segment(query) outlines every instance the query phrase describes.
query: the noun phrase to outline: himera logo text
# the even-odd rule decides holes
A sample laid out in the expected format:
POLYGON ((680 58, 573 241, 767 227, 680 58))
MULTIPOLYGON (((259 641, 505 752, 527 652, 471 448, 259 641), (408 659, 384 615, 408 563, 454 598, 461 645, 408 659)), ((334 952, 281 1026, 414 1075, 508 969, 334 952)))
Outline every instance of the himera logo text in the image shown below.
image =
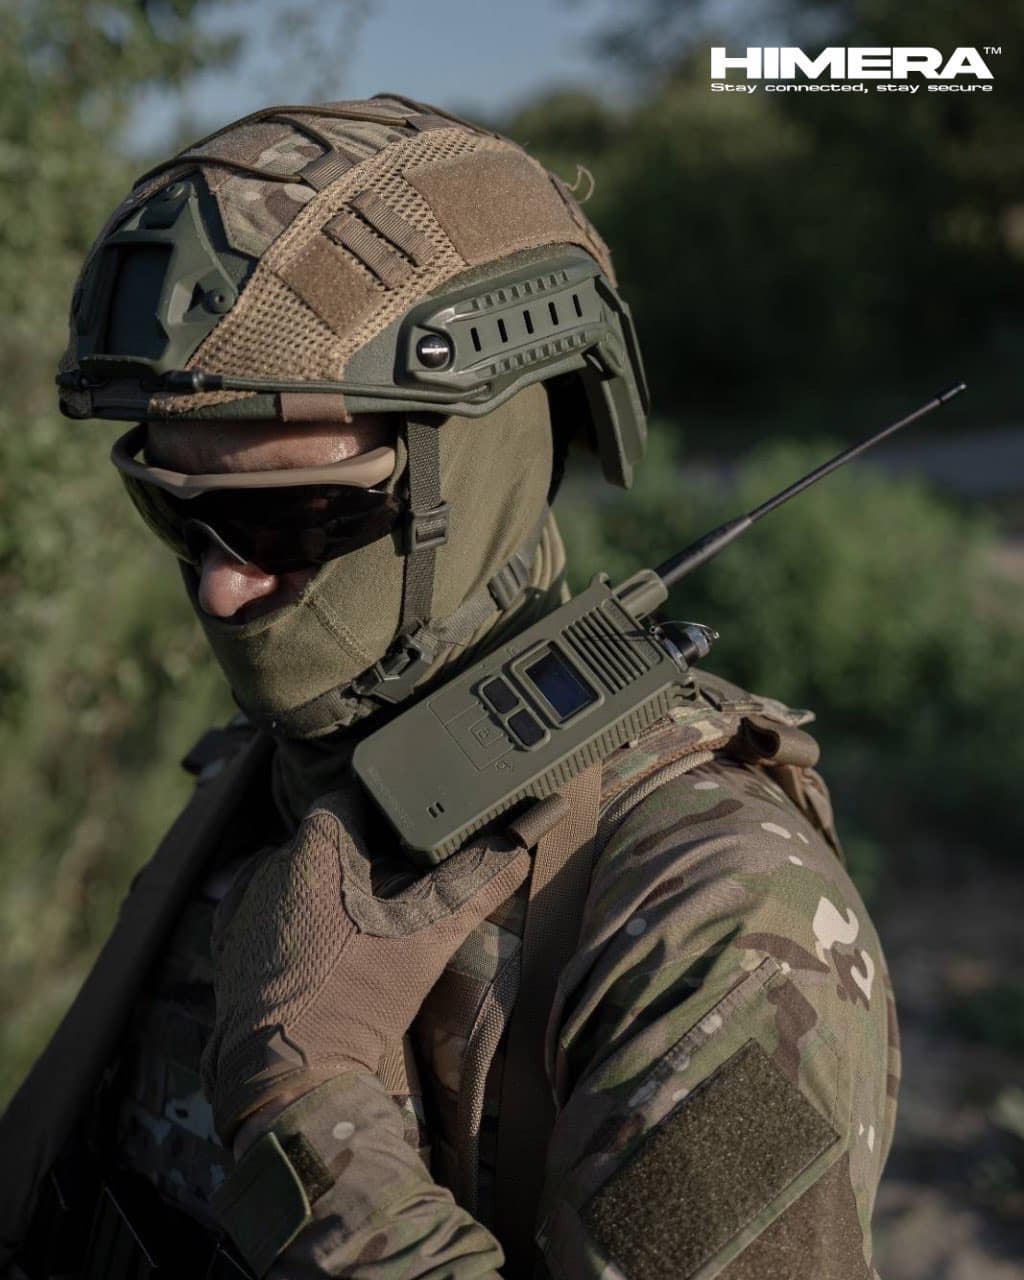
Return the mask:
MULTIPOLYGON (((766 81, 764 88, 769 91, 841 92, 867 92, 864 83, 831 83, 872 80, 889 82, 874 86, 879 91, 918 92, 921 80, 938 82, 928 85, 928 92, 991 92, 991 84, 952 84, 963 77, 976 81, 993 81, 993 74, 979 48, 958 46, 949 56, 933 47, 827 47, 813 57, 797 47, 748 47, 744 54, 730 55, 725 46, 711 47, 711 86, 713 91, 755 92, 760 86, 749 81, 766 81), (738 73, 743 79, 738 83, 730 80, 730 73, 738 73), (814 83, 779 83, 797 81, 814 83)), ((1000 48, 985 46, 985 55, 999 54, 1000 48)))

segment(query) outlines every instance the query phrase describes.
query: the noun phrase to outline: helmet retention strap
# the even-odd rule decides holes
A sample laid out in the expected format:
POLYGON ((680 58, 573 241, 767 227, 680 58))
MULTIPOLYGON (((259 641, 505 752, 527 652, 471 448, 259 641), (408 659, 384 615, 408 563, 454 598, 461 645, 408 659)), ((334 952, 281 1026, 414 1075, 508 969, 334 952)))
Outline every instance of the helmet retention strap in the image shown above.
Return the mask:
POLYGON ((420 625, 430 624, 432 610, 436 549, 448 542, 450 526, 450 505, 442 500, 438 419, 410 414, 405 417, 408 458, 409 510, 406 532, 405 563, 399 633, 406 634, 420 625))

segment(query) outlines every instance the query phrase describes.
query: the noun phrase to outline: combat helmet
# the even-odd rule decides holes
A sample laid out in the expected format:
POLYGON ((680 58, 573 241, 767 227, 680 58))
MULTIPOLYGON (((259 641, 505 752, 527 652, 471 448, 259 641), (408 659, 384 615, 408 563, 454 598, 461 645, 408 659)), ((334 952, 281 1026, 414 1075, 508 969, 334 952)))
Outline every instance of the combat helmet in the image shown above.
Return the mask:
MULTIPOLYGON (((143 175, 106 224, 86 261, 72 301, 70 341, 57 379, 65 415, 144 422, 156 419, 344 419, 352 413, 398 412, 406 423, 483 419, 528 387, 542 383, 580 438, 598 454, 607 481, 627 487, 644 448, 647 390, 629 309, 619 296, 608 249, 564 183, 512 141, 432 107, 389 93, 367 101, 265 108, 211 134, 143 175)), ((416 562, 426 562, 448 536, 449 504, 438 491, 437 431, 406 432, 408 508, 405 583, 421 583, 416 601, 405 600, 396 648, 405 664, 425 654, 408 640, 437 620, 416 562)))

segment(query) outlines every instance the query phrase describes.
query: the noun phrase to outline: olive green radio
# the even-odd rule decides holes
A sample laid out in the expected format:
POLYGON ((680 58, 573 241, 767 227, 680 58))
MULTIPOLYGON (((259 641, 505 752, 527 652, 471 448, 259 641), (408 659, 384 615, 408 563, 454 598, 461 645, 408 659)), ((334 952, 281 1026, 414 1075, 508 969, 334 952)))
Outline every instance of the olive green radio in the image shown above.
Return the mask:
POLYGON ((430 866, 448 856, 476 831, 523 803, 555 793, 575 775, 633 739, 675 707, 695 696, 690 667, 707 654, 717 634, 702 624, 649 621, 674 584, 711 558, 763 516, 880 440, 943 403, 964 388, 960 383, 899 421, 835 456, 749 513, 720 526, 654 570, 644 569, 616 588, 600 573, 586 590, 409 707, 358 745, 353 758, 354 771, 416 861, 430 866))

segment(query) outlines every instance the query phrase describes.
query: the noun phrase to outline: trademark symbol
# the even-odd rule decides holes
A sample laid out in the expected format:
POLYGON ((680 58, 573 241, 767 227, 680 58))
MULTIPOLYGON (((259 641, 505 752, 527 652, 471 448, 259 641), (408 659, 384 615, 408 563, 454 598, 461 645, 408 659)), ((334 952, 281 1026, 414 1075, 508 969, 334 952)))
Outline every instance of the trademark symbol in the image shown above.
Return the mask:
POLYGON ((1002 51, 1001 46, 983 46, 986 55, 991 56, 1001 55, 1002 51))

